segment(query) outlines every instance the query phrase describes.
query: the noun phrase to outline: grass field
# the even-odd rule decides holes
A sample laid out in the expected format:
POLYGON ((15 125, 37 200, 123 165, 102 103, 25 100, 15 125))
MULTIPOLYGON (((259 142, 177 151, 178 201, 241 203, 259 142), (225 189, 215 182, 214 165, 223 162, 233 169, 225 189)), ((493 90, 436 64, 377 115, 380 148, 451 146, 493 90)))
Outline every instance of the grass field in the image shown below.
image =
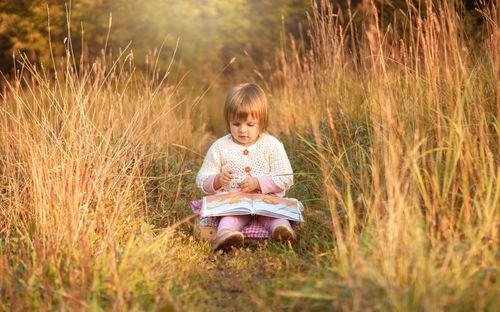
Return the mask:
POLYGON ((288 195, 303 200, 306 220, 295 243, 286 245, 268 242, 243 248, 227 254, 215 253, 192 235, 193 221, 188 202, 201 196, 193 181, 214 134, 205 131, 207 110, 201 101, 152 65, 145 73, 136 72, 128 52, 113 60, 101 59, 92 64, 76 66, 70 54, 54 61, 55 72, 19 59, 16 77, 3 81, 0 114, 0 310, 178 310, 182 311, 297 310, 493 311, 498 303, 499 286, 500 165, 500 58, 500 18, 494 1, 484 12, 484 40, 472 44, 465 35, 460 17, 452 5, 428 6, 423 13, 411 7, 401 28, 379 29, 375 9, 368 10, 361 30, 343 28, 327 4, 314 8, 310 21, 310 46, 285 38, 274 76, 265 82, 272 107, 271 133, 284 142, 296 175, 296 184, 288 195))

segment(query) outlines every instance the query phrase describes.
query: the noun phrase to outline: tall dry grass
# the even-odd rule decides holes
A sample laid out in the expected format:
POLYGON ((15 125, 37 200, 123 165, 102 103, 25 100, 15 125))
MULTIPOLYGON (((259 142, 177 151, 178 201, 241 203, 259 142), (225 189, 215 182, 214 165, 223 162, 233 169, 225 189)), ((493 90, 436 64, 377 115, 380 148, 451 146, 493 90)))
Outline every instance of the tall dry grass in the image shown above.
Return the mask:
MULTIPOLYGON (((152 64, 145 74, 135 73, 132 53, 125 51, 112 61, 108 55, 91 64, 75 63, 69 44, 66 57, 54 60, 54 68, 49 70, 33 64, 23 57, 17 60, 15 78, 3 80, 0 113, 0 293, 2 310, 40 309, 44 310, 111 309, 119 310, 169 307, 169 280, 174 269, 171 259, 176 251, 171 224, 163 223, 156 230, 146 221, 166 211, 153 211, 155 206, 151 203, 152 181, 174 181, 176 186, 189 171, 178 171, 178 164, 190 154, 189 149, 197 150, 206 138, 195 125, 190 106, 179 94, 179 87, 152 64)), ((164 194, 175 193, 176 189, 162 185, 164 194)), ((170 197, 160 199, 169 203, 170 197)))
POLYGON ((329 2, 323 1, 319 5, 314 2, 310 23, 310 50, 301 42, 291 40, 280 56, 280 69, 276 76, 275 105, 277 112, 276 124, 284 131, 295 137, 295 145, 305 149, 297 151, 321 173, 322 195, 331 214, 332 256, 328 271, 337 274, 330 278, 311 277, 309 282, 319 286, 302 291, 282 292, 283 297, 331 300, 340 310, 493 310, 500 290, 498 279, 500 207, 500 105, 498 76, 500 72, 500 37, 498 8, 494 0, 483 10, 485 38, 479 45, 471 45, 463 28, 459 1, 430 2, 418 7, 407 0, 408 10, 398 26, 381 29, 374 1, 363 1, 365 18, 362 25, 343 24, 329 2))

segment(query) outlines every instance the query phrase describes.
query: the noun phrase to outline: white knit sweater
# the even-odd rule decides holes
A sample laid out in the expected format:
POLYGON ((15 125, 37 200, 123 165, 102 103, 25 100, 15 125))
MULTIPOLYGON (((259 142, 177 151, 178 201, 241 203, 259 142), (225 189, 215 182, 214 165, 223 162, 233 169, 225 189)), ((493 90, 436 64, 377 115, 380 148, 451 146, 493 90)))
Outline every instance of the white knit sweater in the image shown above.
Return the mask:
POLYGON ((240 182, 249 174, 254 177, 271 176, 273 182, 284 191, 275 194, 282 197, 285 193, 293 184, 293 172, 288 158, 283 145, 279 140, 269 134, 261 133, 259 138, 253 145, 246 147, 238 144, 234 142, 230 134, 220 138, 214 142, 208 150, 201 168, 196 177, 196 184, 204 193, 203 182, 212 175, 220 173, 224 170, 229 170, 233 172, 234 178, 230 185, 226 187, 222 187, 218 192, 226 192, 237 191, 237 184, 240 182))

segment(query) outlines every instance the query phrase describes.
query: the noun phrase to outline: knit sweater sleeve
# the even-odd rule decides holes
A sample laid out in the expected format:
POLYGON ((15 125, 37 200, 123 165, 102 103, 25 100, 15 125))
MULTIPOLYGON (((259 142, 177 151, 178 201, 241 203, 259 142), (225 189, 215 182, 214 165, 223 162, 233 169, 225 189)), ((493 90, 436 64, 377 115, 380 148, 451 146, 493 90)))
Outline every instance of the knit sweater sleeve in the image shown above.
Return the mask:
POLYGON ((270 157, 270 161, 271 177, 276 186, 277 186, 284 191, 278 195, 284 196, 284 194, 293 184, 293 171, 289 160, 283 145, 279 140, 275 145, 271 152, 270 157))
POLYGON ((205 157, 202 165, 197 175, 196 180, 196 185, 201 189, 203 193, 208 194, 212 194, 211 190, 203 188, 204 182, 212 176, 220 173, 222 165, 221 162, 220 152, 218 148, 217 144, 214 143, 209 149, 205 157))

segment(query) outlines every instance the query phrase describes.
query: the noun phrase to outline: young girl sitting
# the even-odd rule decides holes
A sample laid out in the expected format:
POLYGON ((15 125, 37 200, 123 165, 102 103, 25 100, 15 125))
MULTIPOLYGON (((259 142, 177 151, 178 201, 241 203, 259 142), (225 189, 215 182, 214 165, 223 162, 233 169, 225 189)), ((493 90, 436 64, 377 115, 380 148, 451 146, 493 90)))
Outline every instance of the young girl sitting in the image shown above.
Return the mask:
MULTIPOLYGON (((268 122, 268 103, 264 92, 257 84, 243 83, 231 89, 225 101, 224 114, 227 129, 230 133, 216 140, 208 150, 201 168, 196 178, 196 185, 206 194, 212 194, 222 192, 257 192, 265 194, 274 194, 283 198, 285 192, 293 185, 293 172, 288 158, 282 143, 272 136, 266 133, 268 122)), ((253 218, 271 234, 271 238, 281 241, 287 241, 295 238, 295 234, 288 220, 262 216, 240 215, 238 216, 225 216, 220 219, 215 237, 212 242, 213 248, 226 250, 243 245, 244 236, 241 231, 253 218)))

